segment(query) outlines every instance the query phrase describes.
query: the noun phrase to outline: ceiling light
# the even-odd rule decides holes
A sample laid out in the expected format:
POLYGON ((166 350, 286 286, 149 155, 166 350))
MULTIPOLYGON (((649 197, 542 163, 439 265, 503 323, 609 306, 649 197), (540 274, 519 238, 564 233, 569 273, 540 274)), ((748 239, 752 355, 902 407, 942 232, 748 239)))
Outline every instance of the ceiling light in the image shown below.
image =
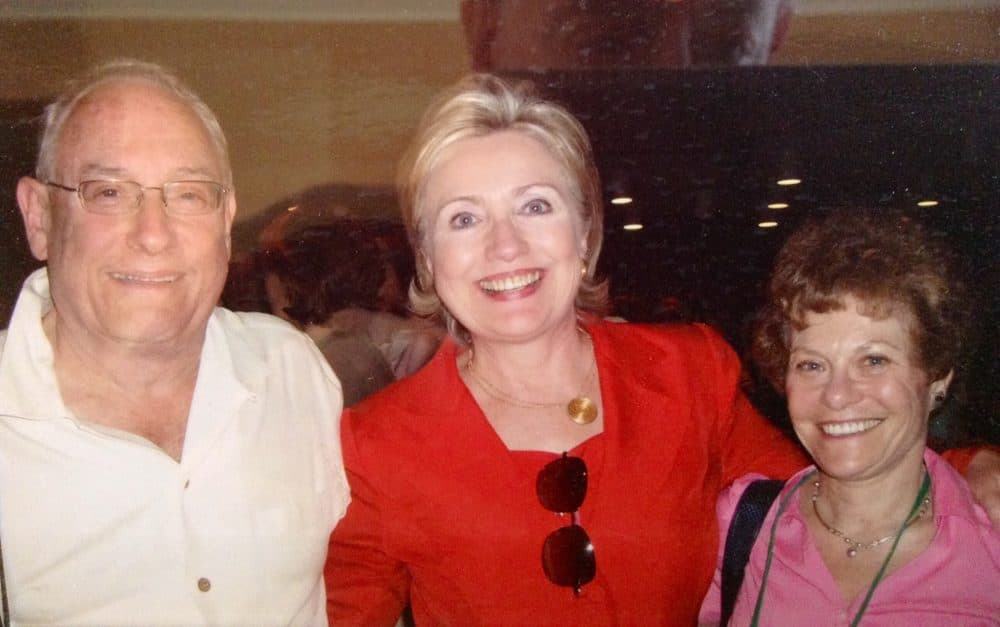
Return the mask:
POLYGON ((767 206, 768 209, 785 209, 789 207, 789 203, 779 202, 775 202, 773 203, 769 203, 767 206))
POLYGON ((776 181, 777 185, 782 186, 792 186, 801 184, 801 179, 797 178, 793 178, 789 177, 790 178, 783 178, 776 181))
POLYGON ((622 228, 627 231, 637 231, 644 228, 642 213, 639 207, 635 205, 631 205, 624 207, 621 211, 621 216, 622 228))
POLYGON ((610 202, 614 205, 625 205, 633 203, 633 198, 629 196, 617 196, 612 198, 610 202))
POLYGON ((766 229, 773 228, 778 226, 778 221, 763 221, 759 222, 757 226, 762 229, 766 229))
POLYGON ((917 202, 917 206, 922 207, 933 207, 938 205, 940 201, 929 199, 927 200, 922 200, 917 202))

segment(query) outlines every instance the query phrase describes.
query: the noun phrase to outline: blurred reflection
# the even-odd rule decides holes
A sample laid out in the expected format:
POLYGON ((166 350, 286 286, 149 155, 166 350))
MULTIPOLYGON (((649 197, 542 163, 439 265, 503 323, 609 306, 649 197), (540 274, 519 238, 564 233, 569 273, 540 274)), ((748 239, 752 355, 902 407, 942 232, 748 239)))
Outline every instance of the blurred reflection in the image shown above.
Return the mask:
POLYGON ((765 64, 783 36, 792 12, 790 0, 550 0, 462 0, 461 16, 474 69, 487 71, 663 67, 683 68, 704 66, 765 64))

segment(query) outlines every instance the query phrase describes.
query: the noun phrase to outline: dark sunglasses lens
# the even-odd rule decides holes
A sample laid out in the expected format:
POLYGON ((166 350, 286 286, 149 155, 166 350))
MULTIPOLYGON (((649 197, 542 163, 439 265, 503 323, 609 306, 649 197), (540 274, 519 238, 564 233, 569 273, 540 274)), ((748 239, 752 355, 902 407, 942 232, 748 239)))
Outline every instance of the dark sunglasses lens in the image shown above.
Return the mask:
POLYGON ((571 525, 556 530, 547 537, 543 546, 542 562, 545 573, 549 580, 558 585, 577 588, 591 581, 595 575, 596 565, 593 546, 590 539, 581 526, 571 525))
POLYGON ((546 465, 538 474, 536 484, 537 495, 543 507, 551 511, 563 513, 576 511, 583 503, 587 489, 587 468, 582 458, 564 456, 546 465))

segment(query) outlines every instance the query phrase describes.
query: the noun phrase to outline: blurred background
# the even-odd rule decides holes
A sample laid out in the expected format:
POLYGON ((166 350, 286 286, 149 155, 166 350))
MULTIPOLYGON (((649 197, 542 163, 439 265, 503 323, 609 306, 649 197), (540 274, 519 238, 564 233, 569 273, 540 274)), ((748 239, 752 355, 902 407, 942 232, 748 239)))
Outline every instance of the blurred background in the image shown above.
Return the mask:
MULTIPOLYGON (((234 280, 227 305, 249 309, 267 308, 254 261, 277 223, 305 228, 339 217, 399 222, 392 189, 395 166, 424 108, 438 91, 474 69, 531 79, 579 116, 593 138, 606 194, 606 241, 601 268, 610 278, 618 316, 638 321, 704 320, 716 326, 742 352, 773 254, 802 218, 840 206, 903 207, 947 234, 966 257, 970 281, 979 288, 979 336, 963 403, 933 427, 936 437, 951 444, 978 438, 1000 443, 998 332, 1000 261, 1000 140, 1000 0, 301 0, 297 2, 239 1, 0 1, 0 318, 4 326, 21 283, 32 267, 13 193, 17 178, 33 170, 38 114, 67 79, 106 59, 135 57, 164 64, 178 72, 217 111, 230 142, 239 210, 234 235, 234 280)), ((782 402, 752 378, 747 383, 753 398, 780 421, 782 402)))

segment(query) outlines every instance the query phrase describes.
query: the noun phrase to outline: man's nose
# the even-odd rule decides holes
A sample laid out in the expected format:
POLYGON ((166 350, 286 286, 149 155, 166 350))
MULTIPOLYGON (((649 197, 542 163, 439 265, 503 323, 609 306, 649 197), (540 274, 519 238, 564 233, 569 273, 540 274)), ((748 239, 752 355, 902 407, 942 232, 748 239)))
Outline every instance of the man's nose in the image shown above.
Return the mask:
POLYGON ((162 189, 153 187, 142 189, 139 199, 139 204, 133 216, 134 223, 132 231, 132 236, 135 244, 148 252, 158 252, 166 246, 172 236, 171 223, 171 218, 168 213, 162 189))

